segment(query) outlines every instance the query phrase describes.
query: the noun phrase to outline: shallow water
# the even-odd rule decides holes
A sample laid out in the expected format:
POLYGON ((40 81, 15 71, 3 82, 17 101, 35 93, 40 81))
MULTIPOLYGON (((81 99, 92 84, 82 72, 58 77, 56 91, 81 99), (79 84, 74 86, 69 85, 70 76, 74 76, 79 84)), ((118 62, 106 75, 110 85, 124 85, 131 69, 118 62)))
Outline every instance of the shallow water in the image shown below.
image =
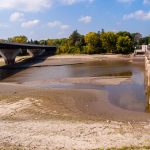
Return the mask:
MULTIPOLYGON (((45 88, 66 88, 89 89, 93 89, 104 90, 108 92, 109 94, 109 101, 113 104, 124 109, 126 109, 134 111, 145 112, 146 110, 147 105, 145 92, 144 81, 144 61, 140 63, 135 64, 130 62, 124 61, 98 61, 96 62, 91 62, 83 64, 70 65, 60 66, 51 66, 36 68, 29 68, 24 70, 18 69, 1 69, 0 72, 0 77, 2 82, 10 82, 21 83, 19 84, 26 82, 43 80, 60 79, 74 77, 91 77, 114 76, 118 76, 125 77, 127 76, 131 78, 131 82, 124 82, 118 85, 106 85, 108 86, 94 85, 89 84, 87 85, 83 84, 57 83, 58 84, 53 83, 41 84, 40 87, 45 88), (7 76, 9 77, 5 78, 3 78, 7 76)), ((98 103, 94 102, 90 104, 94 109, 98 111, 99 107, 98 103)))

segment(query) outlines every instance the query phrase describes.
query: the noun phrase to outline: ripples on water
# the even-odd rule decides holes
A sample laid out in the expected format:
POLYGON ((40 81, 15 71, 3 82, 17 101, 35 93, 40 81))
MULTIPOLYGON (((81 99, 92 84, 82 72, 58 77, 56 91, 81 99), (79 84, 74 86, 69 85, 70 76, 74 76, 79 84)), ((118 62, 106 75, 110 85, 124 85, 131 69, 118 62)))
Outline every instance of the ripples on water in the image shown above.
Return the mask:
POLYGON ((58 66, 54 66, 35 68, 29 68, 24 70, 16 69, 5 69, 1 70, 0 74, 0 78, 3 79, 2 82, 11 82, 20 83, 32 81, 57 79, 81 77, 91 77, 114 76, 123 76, 121 77, 130 76, 131 78, 131 82, 125 82, 118 85, 107 85, 105 86, 95 85, 87 84, 89 85, 81 84, 60 83, 54 84, 56 83, 50 84, 45 84, 41 85, 41 87, 46 88, 62 88, 93 89, 104 90, 108 92, 109 94, 109 101, 113 104, 124 109, 126 109, 134 111, 139 111, 143 112, 146 111, 146 105, 147 105, 145 93, 144 80, 144 61, 143 63, 133 64, 129 62, 123 61, 103 61, 99 62, 91 62, 83 64, 72 65, 58 66), (9 77, 5 78, 3 78, 7 76, 9 77))

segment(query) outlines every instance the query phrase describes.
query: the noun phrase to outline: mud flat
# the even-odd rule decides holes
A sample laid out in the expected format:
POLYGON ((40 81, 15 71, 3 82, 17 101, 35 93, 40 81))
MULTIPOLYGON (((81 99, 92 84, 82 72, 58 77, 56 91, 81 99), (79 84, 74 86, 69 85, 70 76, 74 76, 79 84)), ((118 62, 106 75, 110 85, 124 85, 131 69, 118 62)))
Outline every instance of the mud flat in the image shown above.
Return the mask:
POLYGON ((150 136, 149 132, 150 128, 149 114, 135 112, 124 110, 114 106, 107 101, 107 94, 105 91, 87 90, 44 90, 32 88, 16 85, 1 85, 3 87, 1 91, 0 112, 0 148, 40 149, 82 149, 113 148, 120 148, 126 146, 128 147, 133 146, 139 147, 144 146, 149 146, 150 142, 150 136), (100 104, 99 112, 96 114, 94 109, 90 107, 91 101, 98 101, 100 104))
POLYGON ((63 83, 73 83, 77 84, 80 83, 84 84, 113 85, 118 85, 124 82, 131 82, 129 77, 122 78, 118 77, 99 77, 101 78, 93 77, 89 77, 87 78, 67 78, 56 81, 57 80, 44 80, 29 82, 25 82, 21 84, 11 83, 0 83, 0 149, 35 149, 39 150, 44 149, 81 149, 85 150, 90 149, 109 148, 136 147, 135 149, 149 148, 150 142, 150 117, 148 113, 131 111, 126 110, 113 105, 108 100, 108 91, 91 89, 48 89, 40 88, 39 84, 45 84, 54 82, 63 83))
POLYGON ((111 55, 105 54, 107 55, 94 54, 96 55, 88 55, 82 54, 84 55, 80 54, 81 55, 74 54, 76 55, 57 55, 50 57, 55 59, 62 58, 68 59, 66 58, 70 59, 70 58, 74 59, 78 59, 83 60, 81 59, 85 60, 88 59, 88 61, 91 60, 96 60, 101 59, 99 60, 104 59, 109 59, 114 60, 115 59, 119 60, 122 59, 120 60, 124 59, 128 60, 132 58, 132 55, 120 55, 122 54, 115 55, 109 54, 111 55))
MULTIPOLYGON (((77 55, 57 55, 44 58, 37 58, 42 60, 45 60, 40 63, 32 65, 32 67, 48 66, 59 65, 67 65, 80 64, 88 62, 98 61, 109 60, 120 60, 131 61, 133 57, 131 56, 133 55, 118 55, 120 54, 116 55, 88 55, 82 54, 84 55, 79 55, 75 54, 77 55)), ((19 58, 18 59, 19 61, 19 58)))

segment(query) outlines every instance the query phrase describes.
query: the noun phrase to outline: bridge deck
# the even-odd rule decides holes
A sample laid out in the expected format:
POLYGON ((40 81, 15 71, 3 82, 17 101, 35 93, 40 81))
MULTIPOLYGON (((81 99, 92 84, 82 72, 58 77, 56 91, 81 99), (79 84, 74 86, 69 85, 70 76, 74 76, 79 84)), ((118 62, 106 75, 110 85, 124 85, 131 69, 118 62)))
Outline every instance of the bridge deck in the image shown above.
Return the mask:
POLYGON ((0 49, 45 49, 45 50, 54 48, 54 49, 57 47, 53 46, 48 46, 42 45, 28 44, 13 43, 8 42, 10 43, 4 42, 0 42, 0 49))

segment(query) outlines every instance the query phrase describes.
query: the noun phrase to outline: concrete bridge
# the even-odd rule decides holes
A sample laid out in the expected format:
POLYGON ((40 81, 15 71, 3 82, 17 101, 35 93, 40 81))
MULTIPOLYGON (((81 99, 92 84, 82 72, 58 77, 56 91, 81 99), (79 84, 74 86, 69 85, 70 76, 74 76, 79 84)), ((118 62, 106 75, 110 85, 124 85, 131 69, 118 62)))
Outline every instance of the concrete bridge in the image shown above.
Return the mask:
POLYGON ((4 59, 6 65, 11 65, 15 63, 15 59, 18 54, 22 51, 26 50, 32 57, 35 57, 41 55, 45 52, 48 51, 52 54, 54 54, 56 51, 56 47, 52 46, 38 45, 28 44, 12 43, 0 42, 0 54, 4 59))

